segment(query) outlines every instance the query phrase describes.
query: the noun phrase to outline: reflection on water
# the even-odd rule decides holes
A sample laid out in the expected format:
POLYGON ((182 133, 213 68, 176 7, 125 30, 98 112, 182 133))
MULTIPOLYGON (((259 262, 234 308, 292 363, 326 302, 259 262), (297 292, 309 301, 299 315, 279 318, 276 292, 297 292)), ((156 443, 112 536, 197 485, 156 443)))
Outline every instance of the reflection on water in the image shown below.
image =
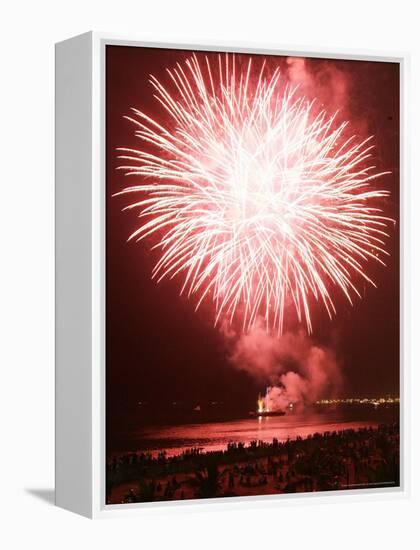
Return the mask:
POLYGON ((396 421, 397 417, 396 411, 391 409, 385 409, 378 411, 364 409, 364 411, 332 411, 320 414, 294 414, 278 417, 263 417, 242 419, 233 421, 145 428, 133 434, 133 439, 138 450, 156 453, 161 450, 165 450, 169 456, 176 455, 189 448, 200 448, 204 451, 225 449, 228 443, 242 443, 247 444, 254 440, 259 440, 270 442, 275 438, 281 441, 298 437, 305 437, 313 433, 349 429, 356 429, 368 426, 376 426, 381 423, 396 421))

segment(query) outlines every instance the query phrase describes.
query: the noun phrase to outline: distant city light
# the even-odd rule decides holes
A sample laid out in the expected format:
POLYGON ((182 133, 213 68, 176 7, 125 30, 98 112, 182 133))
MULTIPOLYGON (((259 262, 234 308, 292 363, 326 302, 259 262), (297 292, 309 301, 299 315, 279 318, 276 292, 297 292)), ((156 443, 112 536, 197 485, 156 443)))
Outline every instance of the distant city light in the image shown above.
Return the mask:
POLYGON ((318 405, 351 404, 373 405, 376 406, 387 404, 399 404, 401 398, 397 397, 381 397, 379 398, 345 398, 337 399, 339 398, 331 399, 322 399, 315 402, 318 405))

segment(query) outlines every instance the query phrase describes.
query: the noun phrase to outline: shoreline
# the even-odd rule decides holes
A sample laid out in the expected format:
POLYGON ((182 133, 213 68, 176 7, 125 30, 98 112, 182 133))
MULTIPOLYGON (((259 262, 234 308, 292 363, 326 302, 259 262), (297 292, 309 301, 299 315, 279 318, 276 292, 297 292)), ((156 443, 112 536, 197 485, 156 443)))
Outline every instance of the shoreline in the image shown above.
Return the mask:
MULTIPOLYGON (((241 442, 239 439, 237 442, 233 438, 228 441, 221 443, 202 443, 201 445, 196 443, 186 444, 179 446, 166 446, 162 445, 158 447, 148 446, 144 448, 138 448, 137 450, 119 451, 109 453, 109 457, 116 458, 133 453, 138 455, 147 454, 155 458, 164 451, 168 459, 182 455, 186 451, 193 449, 200 449, 203 454, 207 453, 224 451, 230 443, 241 442)), ((357 421, 349 420, 347 421, 339 421, 340 429, 334 428, 339 423, 332 421, 324 423, 330 428, 322 430, 316 429, 317 423, 313 425, 305 424, 303 428, 299 426, 299 434, 279 436, 275 438, 282 443, 288 440, 292 441, 301 438, 306 438, 317 433, 323 434, 327 432, 336 431, 343 431, 350 429, 376 428, 384 422, 368 420, 357 421)), ((262 436, 257 439, 264 443, 272 443, 273 437, 268 436, 262 436)), ((241 441, 247 444, 256 439, 251 436, 245 441, 241 441)), ((181 425, 182 428, 188 427, 190 425, 181 425)), ((202 429, 204 425, 197 425, 202 429)), ((156 440, 151 440, 152 444, 156 440)), ((260 420, 264 422, 265 418, 260 420)))
POLYGON ((112 448, 108 447, 108 460, 132 452, 150 452, 155 455, 164 450, 170 455, 181 454, 186 448, 201 447, 204 451, 211 450, 222 450, 230 442, 243 442, 247 443, 257 439, 269 442, 274 438, 284 441, 288 438, 294 438, 300 435, 304 437, 316 432, 323 432, 329 430, 340 430, 347 427, 356 428, 395 422, 399 422, 399 409, 395 406, 377 408, 353 406, 349 407, 335 407, 316 412, 310 411, 289 414, 279 417, 245 417, 234 419, 227 419, 222 422, 209 422, 197 423, 193 421, 180 423, 171 423, 163 425, 150 424, 146 426, 139 426, 128 429, 119 441, 113 441, 112 448))

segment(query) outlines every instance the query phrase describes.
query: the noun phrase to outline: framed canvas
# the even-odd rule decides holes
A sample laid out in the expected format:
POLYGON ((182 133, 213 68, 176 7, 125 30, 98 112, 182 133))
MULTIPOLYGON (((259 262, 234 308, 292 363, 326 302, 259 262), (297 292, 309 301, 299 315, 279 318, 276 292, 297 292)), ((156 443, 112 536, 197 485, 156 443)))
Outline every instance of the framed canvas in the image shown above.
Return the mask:
POLYGON ((56 51, 56 504, 89 517, 104 517, 162 506, 279 505, 293 497, 365 499, 399 497, 408 493, 407 412, 408 395, 405 322, 406 284, 404 248, 407 192, 407 129, 406 56, 364 52, 314 51, 296 47, 231 44, 163 44, 89 33, 58 43, 56 51))

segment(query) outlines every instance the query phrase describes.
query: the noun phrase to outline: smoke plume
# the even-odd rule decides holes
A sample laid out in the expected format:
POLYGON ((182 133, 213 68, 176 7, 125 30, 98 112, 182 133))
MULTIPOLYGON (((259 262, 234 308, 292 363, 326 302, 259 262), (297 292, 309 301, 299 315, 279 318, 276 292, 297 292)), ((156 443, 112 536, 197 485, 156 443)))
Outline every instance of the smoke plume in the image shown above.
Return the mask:
POLYGON ((347 75, 331 62, 319 63, 316 64, 316 71, 308 69, 307 60, 302 58, 290 57, 287 60, 288 67, 287 72, 288 79, 291 84, 299 87, 299 92, 308 97, 317 97, 318 101, 323 105, 327 105, 329 112, 340 111, 342 115, 347 116, 349 107, 350 97, 350 80, 347 75))
POLYGON ((223 331, 231 346, 230 361, 234 366, 251 374, 261 385, 268 386, 265 405, 271 410, 284 410, 291 404, 298 408, 309 406, 319 399, 336 396, 342 383, 341 375, 336 356, 332 349, 314 343, 308 335, 302 330, 295 333, 287 332, 280 336, 268 334, 262 324, 257 324, 249 333, 238 335, 231 329, 223 331))
POLYGON ((317 102, 321 107, 326 108, 330 115, 338 113, 338 120, 352 119, 352 131, 361 135, 366 135, 368 131, 366 121, 355 113, 352 108, 352 80, 349 72, 340 69, 337 63, 332 62, 332 60, 326 60, 322 63, 318 60, 314 63, 309 59, 294 57, 288 57, 286 74, 291 85, 298 87, 299 93, 309 98, 316 98, 317 102))

